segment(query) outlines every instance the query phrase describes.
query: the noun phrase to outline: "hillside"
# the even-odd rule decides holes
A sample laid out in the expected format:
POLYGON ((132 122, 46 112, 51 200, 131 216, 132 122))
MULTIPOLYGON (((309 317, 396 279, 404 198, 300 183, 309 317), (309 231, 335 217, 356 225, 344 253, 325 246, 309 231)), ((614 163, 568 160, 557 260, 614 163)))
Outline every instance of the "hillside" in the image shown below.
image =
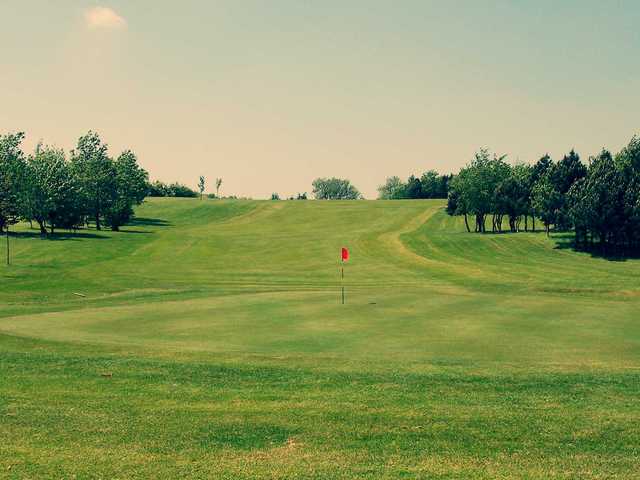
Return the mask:
POLYGON ((88 230, 43 240, 24 224, 12 240, 13 266, 0 268, 0 412, 0 438, 0 472, 9 468, 17 476, 89 474, 80 458, 88 459, 102 476, 134 477, 194 475, 236 478, 304 476, 322 478, 443 476, 555 478, 577 475, 629 478, 639 459, 638 409, 631 402, 640 392, 640 260, 611 261, 570 250, 566 236, 534 233, 474 235, 465 232, 461 219, 446 216, 442 201, 271 202, 151 199, 138 208, 135 222, 118 232, 88 230), (346 305, 340 305, 339 247, 348 246, 352 257, 345 267, 346 305))

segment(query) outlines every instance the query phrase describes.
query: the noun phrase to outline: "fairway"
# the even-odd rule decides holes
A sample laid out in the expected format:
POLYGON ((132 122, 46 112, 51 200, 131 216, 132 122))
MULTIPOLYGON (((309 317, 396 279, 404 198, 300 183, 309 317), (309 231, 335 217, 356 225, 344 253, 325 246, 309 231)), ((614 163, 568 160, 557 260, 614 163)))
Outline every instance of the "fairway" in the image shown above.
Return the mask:
POLYGON ((117 478, 453 478, 637 478, 640 467, 640 260, 613 261, 570 249, 570 234, 468 234, 461 218, 447 216, 440 200, 356 201, 244 201, 153 198, 137 208, 135 220, 118 232, 89 230, 43 238, 23 224, 11 239, 13 265, 0 269, 0 478, 117 478), (351 250, 345 273, 346 305, 340 301, 340 247, 351 250))

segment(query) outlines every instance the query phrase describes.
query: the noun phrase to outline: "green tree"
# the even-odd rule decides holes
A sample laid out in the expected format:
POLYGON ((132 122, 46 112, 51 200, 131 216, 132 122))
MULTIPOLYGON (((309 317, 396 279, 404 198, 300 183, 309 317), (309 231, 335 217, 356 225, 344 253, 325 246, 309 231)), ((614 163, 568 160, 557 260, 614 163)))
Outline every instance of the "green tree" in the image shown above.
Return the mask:
POLYGON ((408 178, 405 188, 404 194, 404 198, 411 199, 417 199, 422 198, 422 187, 421 180, 413 175, 408 178))
POLYGON ((24 138, 24 133, 9 134, 0 136, 0 232, 8 229, 10 225, 15 224, 19 220, 21 192, 24 184, 25 164, 24 154, 21 149, 21 145, 24 138))
POLYGON ((567 229, 571 227, 567 204, 566 203, 566 196, 573 184, 580 179, 585 177, 587 173, 587 168, 581 161, 579 156, 573 149, 549 170, 550 179, 555 189, 560 195, 560 205, 557 212, 555 222, 560 229, 567 229))
POLYGON ((616 165, 625 181, 623 202, 624 216, 625 220, 622 235, 626 244, 626 248, 636 252, 640 246, 640 137, 634 136, 626 147, 624 147, 615 157, 616 165))
POLYGON ((148 173, 138 165, 137 158, 133 151, 127 150, 120 155, 114 163, 115 177, 114 193, 105 211, 105 220, 112 230, 117 231, 131 219, 133 215, 133 206, 138 205, 143 201, 147 193, 148 173))
POLYGON ((554 167, 554 163, 548 153, 547 153, 536 162, 531 168, 531 175, 530 175, 528 188, 529 192, 529 207, 530 205, 529 214, 532 219, 532 229, 535 233, 536 228, 535 225, 536 216, 532 202, 533 190, 535 186, 548 171, 554 167))
POLYGON ((200 194, 200 198, 202 201, 205 188, 205 178, 204 176, 200 176, 198 186, 200 194))
POLYGON ((510 232, 519 232, 520 218, 528 212, 529 197, 527 167, 523 165, 517 165, 509 170, 508 175, 499 182, 495 192, 495 197, 496 211, 495 215, 498 219, 497 224, 497 228, 500 232, 502 228, 502 214, 508 217, 510 232))
POLYGON ((607 252, 608 245, 617 243, 624 224, 624 199, 625 183, 621 172, 617 167, 610 152, 603 150, 599 155, 591 159, 588 175, 584 182, 584 186, 580 188, 579 206, 577 208, 575 198, 572 198, 572 211, 573 217, 578 223, 581 229, 589 231, 598 238, 603 252, 607 252))
POLYGON ((558 217, 558 213, 563 204, 563 200, 561 195, 555 188, 547 172, 535 185, 532 192, 532 201, 533 211, 543 222, 547 235, 549 235, 550 225, 555 223, 558 217))
MULTIPOLYGON (((486 216, 497 211, 499 206, 496 202, 495 192, 499 184, 509 175, 510 167, 504 161, 505 155, 499 157, 485 149, 482 149, 476 153, 472 162, 462 169, 452 183, 452 187, 455 191, 457 205, 456 214, 465 214, 465 223, 468 228, 467 214, 475 215, 475 232, 486 232, 486 216)), ((494 229, 498 227, 494 217, 494 229)))
POLYGON ((21 212, 22 216, 26 219, 36 221, 42 234, 47 234, 47 227, 53 234, 55 227, 66 228, 71 228, 80 224, 81 216, 77 183, 66 160, 64 150, 40 145, 36 147, 34 154, 29 156, 26 169, 24 195, 21 212))
POLYGON ((223 182, 222 178, 216 178, 216 183, 215 181, 216 189, 216 197, 219 198, 219 191, 221 187, 223 182))
POLYGON ((405 185, 398 176, 393 176, 386 179, 385 184, 378 187, 378 198, 384 200, 395 199, 399 199, 404 197, 405 185))
POLYGON ((435 198, 440 198, 441 182, 439 174, 434 170, 429 170, 422 175, 420 179, 421 189, 421 198, 426 198, 430 199, 435 198))
POLYGON ((73 170, 78 180, 83 202, 86 206, 88 214, 94 219, 97 231, 101 229, 101 219, 104 215, 115 195, 116 181, 116 175, 114 163, 108 155, 107 145, 103 144, 97 133, 90 131, 78 140, 77 148, 72 151, 72 160, 73 170))
POLYGON ((469 169, 465 167, 460 172, 451 182, 449 191, 446 211, 450 215, 461 215, 464 217, 464 221, 467 232, 471 232, 468 220, 469 209, 466 192, 467 192, 467 183, 469 180, 470 174, 469 169))
POLYGON ((359 191, 354 187, 348 179, 340 179, 333 177, 335 178, 317 178, 312 183, 313 189, 313 193, 316 199, 321 200, 350 200, 361 199, 362 197, 359 191))

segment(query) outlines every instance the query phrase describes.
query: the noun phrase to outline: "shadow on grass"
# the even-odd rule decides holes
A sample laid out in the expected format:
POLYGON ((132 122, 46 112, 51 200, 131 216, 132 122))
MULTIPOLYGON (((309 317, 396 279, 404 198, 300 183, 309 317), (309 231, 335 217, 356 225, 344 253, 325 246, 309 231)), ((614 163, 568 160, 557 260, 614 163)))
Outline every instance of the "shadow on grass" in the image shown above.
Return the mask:
POLYGON ((553 239, 556 243, 555 250, 571 250, 577 252, 587 253, 593 258, 599 258, 614 262, 623 262, 634 259, 640 259, 640 251, 635 250, 629 251, 611 250, 605 250, 598 244, 594 244, 592 248, 577 247, 575 243, 575 238, 573 233, 569 232, 565 232, 561 233, 553 234, 553 239))
POLYGON ((172 226, 172 224, 162 219, 143 217, 135 217, 126 224, 129 226, 152 226, 165 227, 172 226))
MULTIPOLYGON (((554 250, 571 250, 575 252, 587 253, 593 258, 600 258, 614 262, 624 262, 628 260, 640 259, 640 250, 624 250, 611 248, 604 250, 598 242, 591 247, 576 246, 574 233, 570 231, 552 231, 549 239, 555 242, 554 250)), ((525 233, 541 235, 547 235, 544 230, 527 231, 521 230, 518 232, 513 232, 509 230, 495 231, 489 230, 483 233, 471 232, 478 235, 487 236, 518 235, 516 234, 525 233)))
POLYGON ((134 230, 120 229, 115 233, 135 234, 152 234, 155 232, 153 231, 147 230, 141 231, 143 230, 134 230))
POLYGON ((101 234, 89 232, 85 230, 80 230, 76 232, 58 232, 43 234, 35 230, 33 231, 25 231, 11 232, 9 237, 20 238, 38 238, 43 240, 56 241, 68 241, 66 240, 76 241, 86 239, 108 239, 109 237, 101 234))

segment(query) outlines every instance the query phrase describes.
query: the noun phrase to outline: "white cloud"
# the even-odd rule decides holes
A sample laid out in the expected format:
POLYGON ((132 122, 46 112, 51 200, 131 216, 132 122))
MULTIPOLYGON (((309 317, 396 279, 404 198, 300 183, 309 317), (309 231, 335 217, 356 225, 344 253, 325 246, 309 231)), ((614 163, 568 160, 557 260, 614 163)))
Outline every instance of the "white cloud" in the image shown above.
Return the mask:
POLYGON ((125 28, 127 24, 125 19, 119 15, 112 9, 108 7, 96 6, 86 10, 84 15, 87 26, 92 29, 121 29, 125 28))

